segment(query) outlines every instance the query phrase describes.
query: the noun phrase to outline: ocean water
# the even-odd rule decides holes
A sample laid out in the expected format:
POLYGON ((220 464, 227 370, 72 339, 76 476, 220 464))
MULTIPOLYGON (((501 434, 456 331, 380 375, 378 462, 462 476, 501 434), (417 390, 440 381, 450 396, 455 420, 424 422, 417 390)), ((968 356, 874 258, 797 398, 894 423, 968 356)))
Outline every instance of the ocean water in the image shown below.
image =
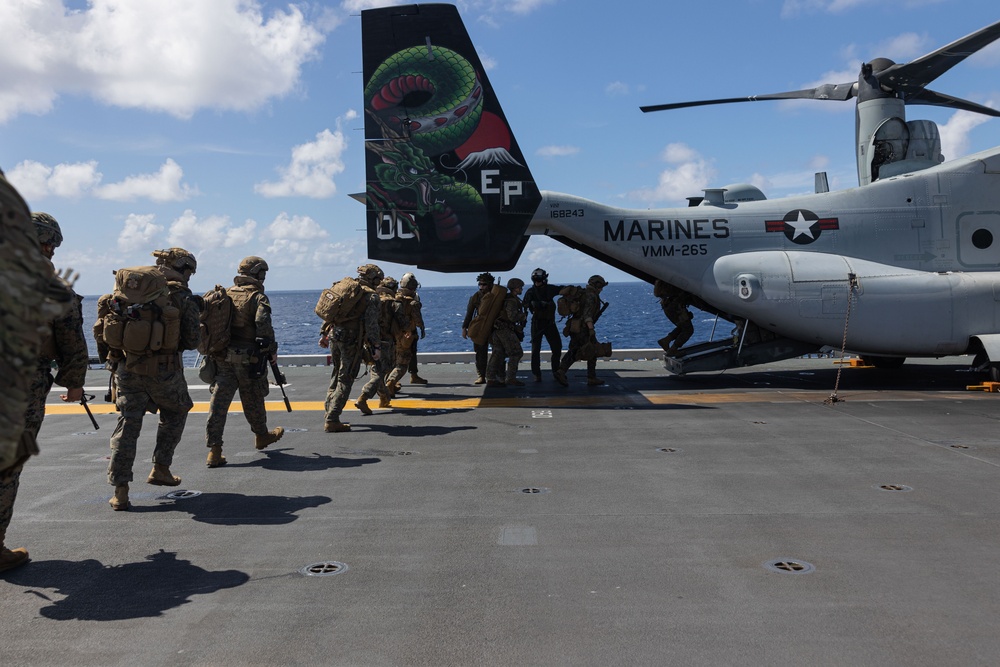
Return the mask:
MULTIPOLYGON (((642 348, 657 348, 656 341, 674 328, 664 316, 648 282, 612 282, 602 291, 601 298, 610 304, 597 324, 598 339, 602 341, 610 341, 615 349, 642 348)), ((422 287, 419 291, 426 328, 426 337, 419 342, 419 352, 441 352, 472 351, 472 341, 461 338, 461 327, 469 298, 477 288, 473 285, 468 287, 422 287)), ((325 354, 325 350, 318 347, 320 322, 313 310, 322 290, 268 292, 272 308, 272 318, 279 345, 279 355, 325 354)), ((715 316, 693 309, 695 333, 688 345, 710 340, 714 331, 714 339, 727 337, 733 326, 720 319, 717 328, 715 316)), ((85 297, 83 306, 85 327, 92 355, 97 355, 91 332, 96 315, 97 296, 85 297)), ((525 349, 530 345, 526 338, 525 349)))

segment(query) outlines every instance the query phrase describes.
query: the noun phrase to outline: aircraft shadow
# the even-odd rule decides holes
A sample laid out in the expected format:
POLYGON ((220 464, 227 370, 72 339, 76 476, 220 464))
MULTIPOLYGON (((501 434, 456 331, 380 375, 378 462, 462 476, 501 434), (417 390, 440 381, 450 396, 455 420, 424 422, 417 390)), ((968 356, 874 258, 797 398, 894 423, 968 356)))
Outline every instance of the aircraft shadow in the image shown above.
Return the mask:
POLYGON ((262 468, 266 470, 302 472, 313 471, 322 471, 339 468, 352 468, 382 462, 377 458, 370 458, 352 459, 315 453, 309 456, 296 455, 285 453, 291 450, 286 448, 282 449, 260 451, 266 458, 259 458, 243 463, 227 463, 226 468, 262 468))
POLYGON ((31 561, 27 565, 5 574, 4 578, 8 583, 31 588, 49 588, 66 597, 56 601, 38 590, 26 590, 52 603, 38 611, 42 616, 55 620, 111 621, 162 616, 166 611, 190 602, 192 597, 242 585, 250 579, 249 575, 238 570, 208 571, 176 556, 176 552, 159 551, 139 562, 108 566, 94 559, 79 561, 52 560, 44 561, 31 561))
POLYGON ((276 496, 250 496, 232 493, 205 493, 191 498, 181 498, 149 506, 133 506, 130 511, 141 513, 172 512, 186 512, 191 514, 193 519, 200 522, 216 525, 279 525, 291 523, 297 519, 296 513, 307 508, 313 508, 331 502, 331 498, 324 496, 296 497, 276 496))

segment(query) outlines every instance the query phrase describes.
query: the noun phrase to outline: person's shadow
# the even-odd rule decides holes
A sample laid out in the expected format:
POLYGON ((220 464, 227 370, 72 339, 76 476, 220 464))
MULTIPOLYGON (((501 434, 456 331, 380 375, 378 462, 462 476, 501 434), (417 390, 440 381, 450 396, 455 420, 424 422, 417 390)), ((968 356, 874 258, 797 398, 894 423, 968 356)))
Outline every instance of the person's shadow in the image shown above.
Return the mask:
POLYGON ((228 463, 226 467, 233 468, 245 468, 256 467, 276 471, 323 471, 336 468, 350 468, 382 462, 380 458, 366 458, 354 459, 314 453, 309 457, 285 453, 291 450, 286 448, 284 449, 271 449, 260 451, 266 456, 243 463, 228 463))
POLYGON ((178 559, 176 553, 160 550, 140 562, 109 566, 93 559, 81 561, 33 561, 22 567, 5 574, 5 581, 30 588, 24 592, 34 594, 52 603, 40 609, 41 616, 55 620, 86 620, 107 621, 160 616, 166 611, 190 602, 192 597, 242 585, 249 580, 249 575, 238 570, 208 571, 185 560, 178 559), (49 588, 66 597, 61 600, 55 600, 34 588, 49 588))
POLYGON ((278 525, 291 523, 297 519, 296 513, 304 509, 315 507, 331 502, 331 498, 324 496, 296 497, 276 496, 253 496, 231 493, 205 493, 194 497, 167 499, 158 505, 140 506, 133 506, 130 511, 139 513, 152 512, 189 512, 194 520, 215 525, 278 525))

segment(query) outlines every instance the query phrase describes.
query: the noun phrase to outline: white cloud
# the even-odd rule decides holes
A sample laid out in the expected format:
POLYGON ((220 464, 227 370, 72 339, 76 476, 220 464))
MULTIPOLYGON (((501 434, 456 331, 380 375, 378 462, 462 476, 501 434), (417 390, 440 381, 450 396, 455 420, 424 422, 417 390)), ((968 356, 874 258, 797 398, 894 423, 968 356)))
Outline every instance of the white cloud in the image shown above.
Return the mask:
POLYGON ((242 226, 235 226, 228 216, 209 216, 205 218, 198 218, 194 211, 188 209, 171 224, 167 238, 170 245, 185 248, 197 254, 205 250, 243 246, 253 240, 257 224, 254 220, 248 219, 242 226))
POLYGON ((630 88, 628 84, 620 81, 615 81, 605 86, 605 93, 610 96, 628 95, 630 92, 630 88))
POLYGON ((97 163, 93 161, 77 163, 62 163, 53 167, 31 160, 25 160, 14 167, 6 176, 28 202, 51 196, 70 198, 79 198, 89 191, 99 183, 102 177, 101 173, 97 171, 97 163))
POLYGON ((141 198, 147 198, 155 202, 184 201, 198 191, 181 182, 183 178, 183 169, 173 160, 168 158, 157 173, 130 176, 122 181, 95 188, 94 192, 95 196, 101 199, 120 201, 131 201, 141 198))
POLYGON ((130 214, 125 221, 117 242, 119 250, 126 253, 149 248, 153 245, 153 241, 163 230, 163 226, 155 224, 155 215, 151 214, 140 215, 136 214, 130 214))
POLYGON ((542 157, 564 157, 576 155, 580 152, 580 148, 575 146, 559 146, 552 145, 539 148, 536 152, 536 154, 542 157))
POLYGON ((110 105, 164 112, 185 119, 201 108, 248 110, 257 108, 270 99, 285 96, 298 86, 303 63, 316 58, 324 37, 322 30, 331 28, 329 12, 322 13, 319 26, 310 24, 294 4, 265 16, 255 0, 142 0, 91 0, 83 10, 68 9, 61 0, 6 0, 0 4, 0 22, 7 34, 17 34, 18 40, 0 40, 0 124, 21 113, 47 113, 61 94, 84 94, 110 105))
MULTIPOLYGON (((314 198, 326 198, 335 195, 338 189, 332 177, 343 172, 345 168, 343 155, 347 147, 347 141, 339 126, 336 132, 325 129, 316 135, 316 141, 296 146, 292 149, 292 157, 289 165, 278 169, 281 176, 280 181, 259 183, 254 186, 254 191, 266 197, 304 196, 314 198)), ((356 112, 349 112, 347 119, 356 117, 356 112)))
MULTIPOLYGON (((956 111, 946 123, 939 125, 942 147, 942 153, 946 161, 967 155, 969 149, 969 133, 976 127, 990 120, 990 116, 964 111, 956 111)), ((987 102, 985 106, 993 106, 992 102, 987 102)))
POLYGON ((663 159, 674 166, 662 171, 655 188, 646 188, 631 192, 630 195, 650 204, 666 202, 681 202, 687 197, 700 195, 702 190, 707 187, 717 173, 711 163, 685 144, 675 143, 667 146, 663 152, 663 159))
POLYGON ((335 274, 343 270, 352 275, 358 263, 358 257, 363 255, 363 249, 359 247, 359 239, 343 240, 332 243, 328 241, 330 234, 309 216, 292 216, 282 212, 261 234, 261 239, 268 243, 266 251, 269 264, 273 267, 292 267, 302 271, 318 269, 330 270, 336 267, 335 274))

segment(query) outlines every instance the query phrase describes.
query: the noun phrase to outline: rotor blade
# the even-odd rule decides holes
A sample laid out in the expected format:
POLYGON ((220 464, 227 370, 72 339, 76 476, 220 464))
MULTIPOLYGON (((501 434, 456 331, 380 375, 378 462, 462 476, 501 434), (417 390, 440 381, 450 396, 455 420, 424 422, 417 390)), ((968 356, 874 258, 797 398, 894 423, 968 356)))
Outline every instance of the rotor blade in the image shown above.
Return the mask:
POLYGON ((913 93, 927 85, 969 56, 975 53, 1000 37, 1000 21, 953 42, 933 52, 907 63, 894 65, 877 74, 880 83, 888 89, 904 93, 913 93))
POLYGON ((1000 118, 1000 110, 927 89, 924 89, 919 92, 911 96, 904 98, 905 103, 911 105, 928 105, 951 108, 973 112, 1000 118))
POLYGON ((721 104, 762 101, 800 99, 808 99, 846 101, 855 95, 856 82, 838 84, 824 84, 815 88, 772 94, 743 97, 727 98, 656 105, 643 106, 639 109, 645 113, 657 111, 721 104))

